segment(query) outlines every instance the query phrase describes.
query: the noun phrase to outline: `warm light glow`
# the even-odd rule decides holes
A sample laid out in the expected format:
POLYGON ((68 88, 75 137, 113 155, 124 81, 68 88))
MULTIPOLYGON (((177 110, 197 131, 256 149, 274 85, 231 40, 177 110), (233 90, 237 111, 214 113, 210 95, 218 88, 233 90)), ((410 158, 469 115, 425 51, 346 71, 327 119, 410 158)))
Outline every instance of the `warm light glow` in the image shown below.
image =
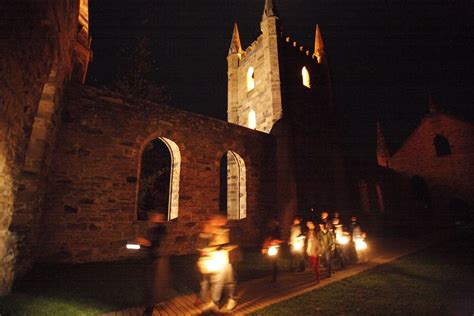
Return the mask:
POLYGON ((257 124, 256 119, 256 114, 254 110, 252 110, 249 112, 248 119, 248 127, 251 129, 255 129, 257 124))
POLYGON ((141 248, 142 247, 138 244, 132 244, 130 243, 126 245, 127 250, 128 249, 137 250, 141 248))
POLYGON ((298 237, 292 244, 292 247, 294 251, 302 251, 302 250, 304 246, 304 236, 300 236, 302 237, 298 237))
POLYGON ((279 248, 278 250, 279 246, 277 245, 273 245, 275 246, 270 246, 268 250, 268 255, 271 256, 276 256, 278 254, 279 248))
POLYGON ((209 259, 206 263, 207 269, 209 272, 215 272, 223 270, 225 265, 229 262, 228 259, 228 252, 224 250, 219 250, 221 251, 215 251, 211 252, 210 257, 210 261, 209 259))
POLYGON ((338 243, 338 244, 343 245, 344 245, 348 244, 349 240, 349 237, 346 235, 340 234, 336 234, 336 239, 338 243))
POLYGON ((199 259, 198 265, 202 273, 213 273, 221 271, 225 268, 225 265, 229 263, 228 250, 220 250, 218 251, 210 251, 207 255, 203 256, 199 259))
POLYGON ((254 89, 255 85, 254 73, 254 69, 253 67, 249 67, 247 73, 247 91, 250 91, 254 89))
POLYGON ((356 239, 354 240, 355 244, 355 247, 357 251, 359 251, 367 249, 367 243, 362 239, 356 239))
POLYGON ((310 77, 310 75, 306 67, 303 67, 302 70, 302 79, 303 85, 309 88, 311 88, 310 77))

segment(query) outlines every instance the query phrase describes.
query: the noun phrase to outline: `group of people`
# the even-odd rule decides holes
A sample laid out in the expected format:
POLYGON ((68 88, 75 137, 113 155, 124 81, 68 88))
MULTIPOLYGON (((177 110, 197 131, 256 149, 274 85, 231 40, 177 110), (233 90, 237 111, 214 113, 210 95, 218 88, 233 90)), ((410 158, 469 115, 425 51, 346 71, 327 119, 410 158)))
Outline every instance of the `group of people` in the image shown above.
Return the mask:
MULTIPOLYGON (((362 230, 356 217, 352 215, 350 227, 346 228, 342 223, 338 212, 335 211, 331 220, 327 211, 321 212, 319 220, 311 219, 306 220, 306 231, 303 227, 302 220, 299 216, 295 216, 292 223, 287 244, 290 250, 292 271, 297 272, 305 271, 306 267, 306 258, 315 276, 315 280, 318 284, 321 278, 320 265, 322 264, 325 268, 327 278, 332 276, 332 261, 336 260, 341 268, 345 268, 348 262, 353 261, 366 261, 366 245, 365 241, 366 235, 362 230)), ((285 243, 281 238, 281 234, 278 222, 275 218, 269 224, 267 236, 265 239, 262 252, 269 255, 273 267, 272 282, 276 281, 278 270, 278 257, 271 252, 271 248, 282 247, 285 243)))
MULTIPOLYGON (((356 217, 352 217, 350 228, 346 229, 342 224, 338 212, 334 212, 333 218, 329 219, 328 212, 323 211, 318 221, 310 219, 306 221, 306 229, 303 229, 302 219, 296 215, 291 226, 288 241, 284 242, 281 237, 281 230, 277 220, 273 219, 269 222, 267 234, 263 244, 262 252, 269 257, 273 268, 272 281, 276 281, 278 270, 278 248, 288 245, 291 256, 291 263, 293 271, 298 272, 304 271, 306 267, 306 257, 315 276, 316 282, 320 282, 320 260, 324 264, 328 278, 332 272, 331 262, 334 257, 343 269, 351 258, 361 260, 364 253, 355 251, 359 248, 355 244, 366 237, 362 231, 356 217)), ((219 311, 222 297, 226 298, 224 308, 228 313, 236 307, 235 291, 236 283, 233 266, 233 262, 240 260, 241 256, 237 246, 230 243, 229 229, 227 225, 227 218, 219 213, 210 217, 204 224, 197 243, 197 249, 199 253, 197 264, 200 274, 200 291, 196 305, 200 305, 204 313, 219 311)), ((168 256, 162 254, 160 244, 166 233, 163 214, 149 214, 149 220, 151 224, 145 238, 137 238, 137 243, 148 248, 150 263, 147 277, 148 287, 147 307, 143 315, 152 315, 155 304, 166 299, 166 295, 169 284, 169 263, 168 256)))

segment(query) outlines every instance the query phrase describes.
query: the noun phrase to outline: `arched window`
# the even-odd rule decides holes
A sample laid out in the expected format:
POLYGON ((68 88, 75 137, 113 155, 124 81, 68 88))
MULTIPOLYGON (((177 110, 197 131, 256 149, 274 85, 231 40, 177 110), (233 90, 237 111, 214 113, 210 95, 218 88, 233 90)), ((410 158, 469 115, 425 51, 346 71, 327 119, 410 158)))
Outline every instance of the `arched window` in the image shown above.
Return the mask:
POLYGON ((450 155, 451 153, 450 145, 448 139, 442 135, 438 134, 437 134, 434 139, 433 142, 435 149, 437 157, 438 156, 450 155))
POLYGON ((220 204, 221 212, 226 211, 228 219, 237 220, 246 218, 246 212, 247 208, 246 199, 247 196, 246 191, 246 170, 245 163, 241 156, 232 151, 228 151, 221 161, 221 189, 220 204))
POLYGON ((248 115, 248 127, 251 129, 255 129, 257 124, 256 119, 256 114, 254 110, 251 110, 248 115))
POLYGON ((178 217, 179 188, 180 166, 181 159, 178 146, 172 141, 163 137, 159 137, 149 143, 143 151, 140 166, 140 176, 138 198, 137 219, 142 220, 147 220, 147 212, 151 212, 162 213, 169 221, 178 217))
POLYGON ((249 91, 253 90, 255 86, 254 69, 253 67, 249 67, 247 73, 247 91, 249 91))
POLYGON ((303 85, 309 88, 311 88, 310 75, 306 67, 304 66, 302 69, 302 81, 303 85))

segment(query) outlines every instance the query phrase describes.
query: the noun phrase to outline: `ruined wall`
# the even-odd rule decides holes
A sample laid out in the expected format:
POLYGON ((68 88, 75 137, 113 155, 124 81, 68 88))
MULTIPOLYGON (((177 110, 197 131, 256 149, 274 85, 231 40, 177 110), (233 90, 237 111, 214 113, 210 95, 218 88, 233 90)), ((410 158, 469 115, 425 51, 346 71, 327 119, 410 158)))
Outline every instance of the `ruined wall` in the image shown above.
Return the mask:
POLYGON ((221 160, 228 150, 235 152, 245 161, 247 185, 247 218, 231 222, 233 238, 244 244, 260 243, 260 229, 263 225, 262 220, 272 208, 273 181, 268 171, 273 169, 273 137, 268 135, 213 119, 171 108, 105 94, 95 88, 71 88, 66 104, 67 112, 64 117, 58 149, 54 157, 43 221, 42 243, 38 254, 42 260, 79 262, 116 259, 132 255, 125 247, 126 242, 144 233, 148 223, 136 220, 137 181, 140 155, 145 144, 157 137, 165 137, 178 145, 181 156, 181 168, 178 219, 167 223, 168 231, 165 247, 168 253, 180 254, 192 251, 202 222, 208 215, 219 211, 220 176, 221 160))
MULTIPOLYGON (((2 62, 0 69, 0 295, 8 292, 13 280, 15 259, 19 250, 27 248, 24 231, 33 232, 35 228, 30 219, 22 229, 16 230, 12 219, 17 202, 17 188, 26 189, 22 184, 22 170, 33 124, 45 84, 56 60, 59 83, 70 73, 71 63, 71 41, 75 37, 78 9, 78 1, 32 1, 13 1, 2 5, 0 12, 0 54, 2 62)), ((31 204, 30 213, 37 208, 39 199, 35 199, 34 205, 31 204)))
POLYGON ((401 147, 390 159, 390 167, 398 172, 411 176, 420 175, 429 186, 433 207, 438 209, 445 210, 449 207, 449 200, 457 197, 474 206, 474 128, 472 124, 441 113, 435 113, 424 118, 420 125, 410 136, 401 147), (437 133, 449 139, 451 154, 437 157, 433 141, 437 133))

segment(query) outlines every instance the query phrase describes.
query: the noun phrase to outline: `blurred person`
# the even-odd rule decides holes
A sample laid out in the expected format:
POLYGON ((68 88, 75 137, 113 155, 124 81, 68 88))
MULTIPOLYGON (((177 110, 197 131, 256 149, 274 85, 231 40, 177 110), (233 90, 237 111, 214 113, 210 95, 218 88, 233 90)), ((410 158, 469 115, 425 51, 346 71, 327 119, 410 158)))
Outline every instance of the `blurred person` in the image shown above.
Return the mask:
POLYGON ((304 239, 305 237, 302 231, 301 223, 301 219, 299 216, 295 216, 292 225, 290 229, 290 233, 289 244, 291 248, 291 267, 293 271, 302 272, 305 270, 304 251, 304 239))
POLYGON ((306 254, 308 255, 308 259, 311 267, 315 275, 316 283, 320 282, 319 259, 321 252, 321 248, 320 243, 318 238, 318 234, 315 229, 316 227, 312 221, 307 221, 306 225, 308 229, 306 236, 307 241, 306 254))
POLYGON ((268 252, 271 247, 275 247, 279 248, 282 242, 281 235, 281 229, 278 221, 275 217, 269 221, 267 227, 267 231, 262 248, 262 254, 267 255, 271 263, 272 269, 272 282, 276 282, 277 278, 278 270, 278 258, 277 254, 271 256, 268 252))
POLYGON ((331 231, 332 231, 333 227, 332 226, 332 222, 329 218, 329 213, 326 211, 322 211, 320 216, 321 218, 321 220, 320 221, 325 224, 327 229, 331 231))
POLYGON ((166 235, 166 228, 164 225, 165 219, 163 213, 148 213, 149 228, 146 233, 146 237, 138 237, 136 242, 147 249, 147 256, 149 261, 146 273, 146 306, 143 315, 146 316, 152 315, 156 305, 168 298, 169 292, 169 283, 170 279, 169 264, 169 257, 163 253, 163 251, 160 246, 166 235))
MULTIPOLYGON (((234 309, 236 305, 235 294, 235 289, 236 283, 233 269, 231 261, 229 259, 229 252, 237 247, 229 244, 229 230, 226 226, 227 222, 227 217, 220 215, 214 215, 210 218, 208 227, 210 236, 209 245, 205 250, 206 256, 219 255, 219 260, 224 256, 224 260, 219 265, 217 269, 209 272, 209 277, 211 301, 203 306, 203 312, 217 312, 219 309, 219 305, 224 287, 228 301, 225 306, 226 311, 230 311, 234 309)), ((201 288, 201 292, 206 292, 206 288, 201 288)))
POLYGON ((334 245, 332 233, 328 230, 327 225, 322 221, 319 225, 320 230, 318 233, 318 238, 320 245, 321 249, 320 253, 324 263, 328 277, 331 277, 332 272, 331 263, 331 255, 334 245))
POLYGON ((334 256, 337 260, 342 268, 344 269, 346 265, 345 252, 344 250, 349 241, 349 234, 345 233, 343 225, 340 223, 340 219, 338 217, 334 217, 332 221, 334 232, 333 237, 334 235, 334 243, 335 245, 334 256))

